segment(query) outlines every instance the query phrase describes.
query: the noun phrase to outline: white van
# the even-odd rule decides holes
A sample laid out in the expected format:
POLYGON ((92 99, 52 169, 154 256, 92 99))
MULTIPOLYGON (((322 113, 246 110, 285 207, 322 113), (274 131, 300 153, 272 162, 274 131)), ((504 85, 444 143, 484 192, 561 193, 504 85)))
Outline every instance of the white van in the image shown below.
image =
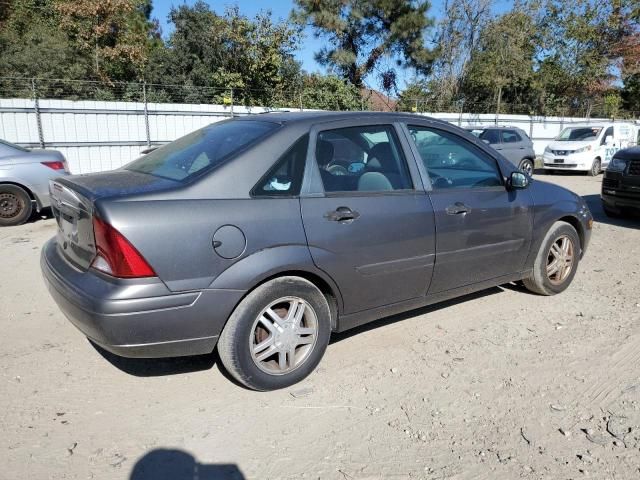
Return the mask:
POLYGON ((590 176, 595 176, 605 169, 616 151, 638 144, 639 127, 631 123, 617 123, 597 123, 586 125, 574 125, 564 128, 555 140, 546 147, 543 155, 544 169, 549 171, 554 170, 575 170, 588 172, 590 176))

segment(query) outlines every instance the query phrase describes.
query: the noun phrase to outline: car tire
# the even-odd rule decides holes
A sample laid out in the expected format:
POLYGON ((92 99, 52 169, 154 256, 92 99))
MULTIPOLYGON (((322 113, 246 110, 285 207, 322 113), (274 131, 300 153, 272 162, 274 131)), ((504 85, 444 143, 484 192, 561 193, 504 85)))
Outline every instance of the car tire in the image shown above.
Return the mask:
POLYGON ((548 296, 560 293, 570 285, 576 273, 580 258, 580 240, 575 228, 566 222, 558 221, 553 224, 543 240, 536 258, 531 275, 523 280, 525 286, 530 292, 548 296))
POLYGON ((267 391, 285 388, 301 381, 313 371, 321 360, 330 339, 331 327, 331 310, 324 295, 312 282, 299 277, 287 276, 271 280, 257 287, 244 298, 232 313, 220 336, 217 347, 219 356, 228 373, 240 383, 253 390, 267 391))
POLYGON ((534 170, 534 164, 532 160, 527 158, 525 158, 520 162, 519 167, 520 170, 530 176, 533 176, 534 170))
POLYGON ((589 176, 594 177, 598 176, 600 174, 601 170, 601 162, 599 158, 596 158, 593 163, 591 169, 587 172, 589 176))
POLYGON ((30 218, 33 212, 33 208, 32 201, 28 193, 22 188, 16 185, 8 184, 2 184, 0 187, 0 227, 7 226, 14 226, 23 224, 30 218))

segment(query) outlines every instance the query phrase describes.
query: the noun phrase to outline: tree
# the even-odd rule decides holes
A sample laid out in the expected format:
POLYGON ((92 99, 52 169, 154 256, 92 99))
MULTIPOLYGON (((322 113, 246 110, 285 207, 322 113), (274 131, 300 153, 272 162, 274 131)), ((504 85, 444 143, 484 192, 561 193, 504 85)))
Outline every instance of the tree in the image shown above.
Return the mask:
POLYGON ((363 100, 358 89, 337 76, 326 76, 314 74, 304 76, 301 102, 304 108, 330 110, 359 110, 367 108, 367 104, 363 100))
POLYGON ((300 66, 293 58, 293 54, 299 43, 299 27, 282 22, 274 23, 269 12, 259 14, 252 19, 242 15, 237 7, 227 9, 223 15, 217 15, 204 1, 198 1, 193 6, 183 5, 172 9, 169 17, 175 28, 167 42, 167 50, 158 52, 148 71, 148 77, 152 82, 194 86, 191 96, 175 99, 185 101, 198 101, 207 103, 227 97, 233 92, 235 102, 255 103, 269 105, 276 99, 285 96, 285 90, 299 88, 300 66))
POLYGON ((439 106, 435 108, 441 109, 450 104, 457 97, 467 71, 472 54, 478 47, 480 34, 489 22, 491 15, 492 0, 445 0, 443 7, 445 14, 437 24, 435 58, 433 65, 433 71, 430 78, 430 88, 438 92, 437 99, 439 106))
POLYGON ((465 102, 475 104, 476 111, 502 111, 504 100, 511 104, 522 104, 528 102, 527 93, 531 87, 535 46, 531 40, 536 28, 534 21, 528 12, 519 10, 509 12, 489 23, 481 32, 481 39, 477 51, 473 52, 463 86, 465 102))
POLYGON ((157 24, 150 21, 151 0, 59 0, 54 4, 59 16, 60 26, 67 34, 80 54, 92 57, 95 77, 104 80, 140 77, 148 61, 150 50, 159 39, 157 24))
POLYGON ((321 65, 326 66, 358 88, 362 88, 366 77, 376 71, 386 91, 395 86, 395 74, 393 69, 381 70, 379 65, 384 56, 394 56, 398 67, 412 67, 423 73, 429 73, 434 54, 425 46, 424 37, 433 22, 427 15, 430 5, 428 1, 403 0, 295 0, 295 8, 292 12, 291 18, 301 25, 311 24, 315 30, 315 36, 327 38, 327 46, 316 53, 316 59, 321 65))

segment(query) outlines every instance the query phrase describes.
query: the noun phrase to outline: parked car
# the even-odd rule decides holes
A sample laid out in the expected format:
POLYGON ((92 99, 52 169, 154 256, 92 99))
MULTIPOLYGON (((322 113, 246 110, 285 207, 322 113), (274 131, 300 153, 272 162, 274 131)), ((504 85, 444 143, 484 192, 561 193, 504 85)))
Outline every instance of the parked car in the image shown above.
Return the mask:
POLYGON ((67 162, 60 152, 53 150, 30 150, 8 142, 0 140, 0 227, 18 225, 27 221, 31 216, 34 210, 38 211, 50 206, 49 195, 49 180, 68 174, 67 162))
POLYGON ((522 129, 514 127, 497 127, 469 127, 466 129, 482 140, 500 153, 518 168, 529 175, 533 175, 536 154, 533 147, 533 143, 526 133, 522 129))
POLYGON ((558 137, 546 147, 543 156, 545 172, 550 173, 556 170, 564 170, 585 171, 591 176, 596 176, 607 167, 615 152, 621 149, 637 144, 639 136, 639 127, 631 123, 596 123, 598 124, 578 125, 564 128, 558 137))
POLYGON ((133 357, 160 357, 210 353, 216 347, 226 369, 240 382, 255 390, 284 388, 304 378, 318 365, 331 335, 380 318, 519 279, 533 292, 549 296, 563 291, 570 285, 591 236, 592 217, 583 199, 562 187, 532 180, 478 138, 448 123, 410 114, 307 112, 256 115, 220 121, 164 146, 115 171, 62 178, 51 183, 53 210, 60 230, 44 247, 40 263, 51 294, 64 313, 91 341, 116 354, 133 357))
POLYGON ((601 194, 602 204, 605 214, 612 217, 624 216, 628 212, 633 210, 640 213, 640 147, 637 146, 617 151, 613 156, 612 159, 604 173, 602 184, 602 192, 601 194))

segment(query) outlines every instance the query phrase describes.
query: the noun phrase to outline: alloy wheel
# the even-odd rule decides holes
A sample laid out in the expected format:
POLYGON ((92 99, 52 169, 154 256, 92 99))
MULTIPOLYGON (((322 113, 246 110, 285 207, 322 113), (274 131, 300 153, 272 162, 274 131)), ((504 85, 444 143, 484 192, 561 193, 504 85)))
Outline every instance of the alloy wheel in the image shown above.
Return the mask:
POLYGON ((309 357, 315 346, 318 335, 318 320, 314 309, 304 299, 297 297, 284 297, 273 302, 266 307, 255 320, 251 330, 249 345, 252 359, 258 368, 266 373, 273 375, 281 375, 289 373, 304 363, 309 357))
POLYGON ((548 255, 546 270, 549 281, 554 285, 562 284, 570 274, 573 268, 574 260, 574 246, 571 238, 566 235, 561 235, 551 246, 548 255))
POLYGON ((533 174, 533 170, 534 170, 532 162, 526 160, 522 162, 520 169, 525 173, 530 176, 534 175, 533 174))

